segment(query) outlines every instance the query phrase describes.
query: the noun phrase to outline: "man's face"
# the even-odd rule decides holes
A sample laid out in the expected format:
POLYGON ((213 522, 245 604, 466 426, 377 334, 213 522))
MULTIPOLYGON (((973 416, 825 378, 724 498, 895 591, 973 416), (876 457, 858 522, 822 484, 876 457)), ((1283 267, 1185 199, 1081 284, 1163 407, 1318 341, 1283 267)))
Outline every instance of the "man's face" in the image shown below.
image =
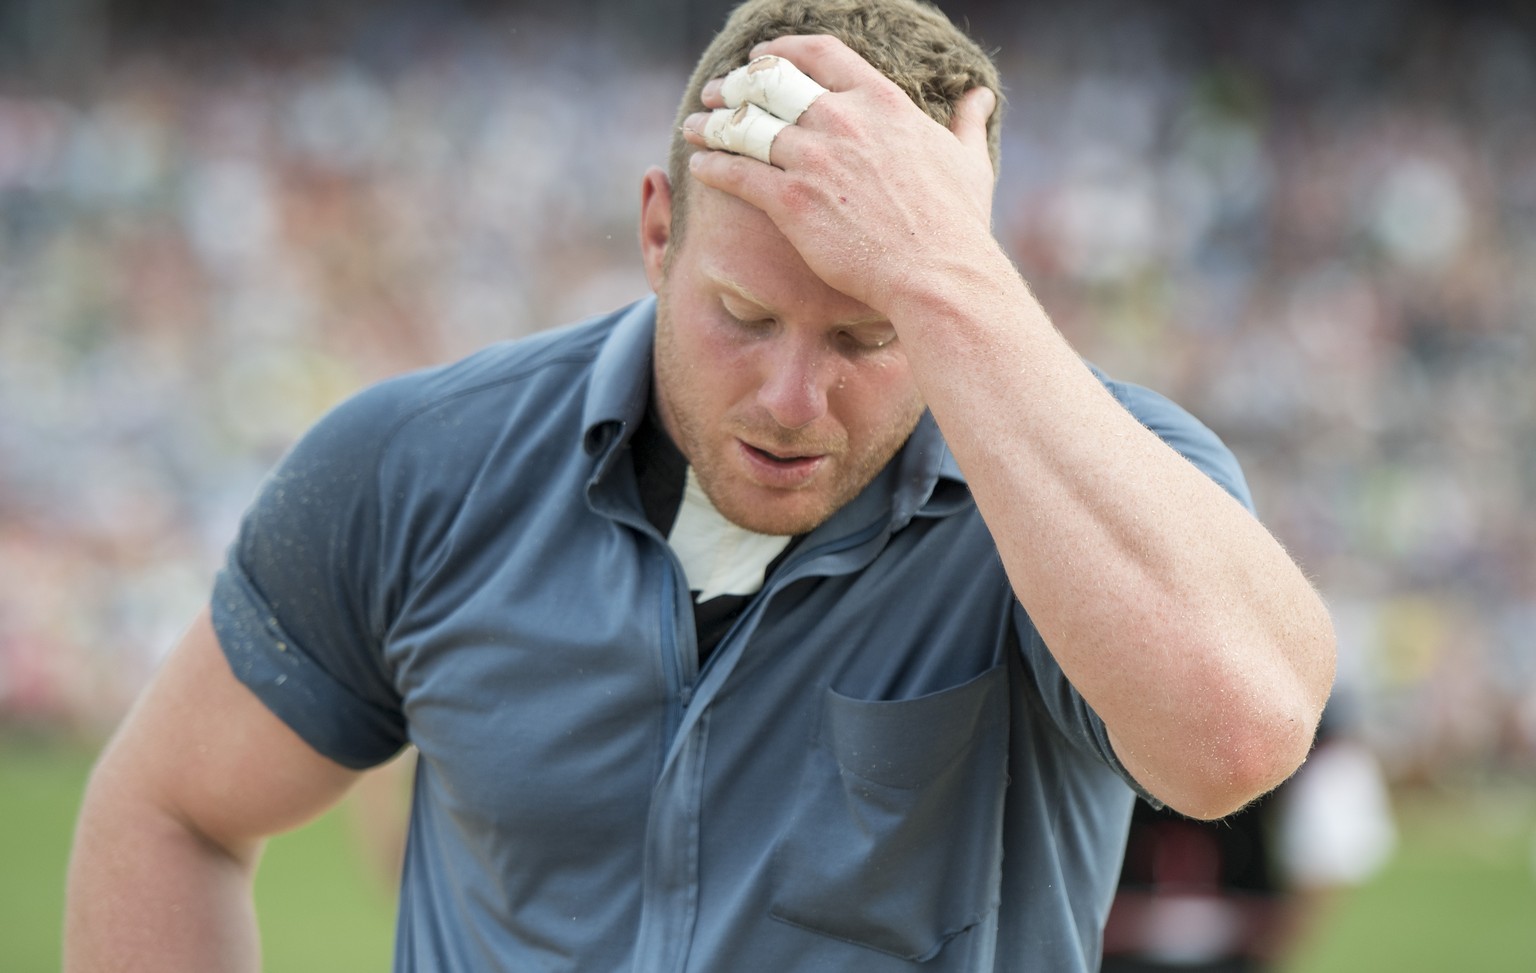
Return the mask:
POLYGON ((670 194, 648 180, 642 231, 648 274, 658 294, 655 370, 656 402, 666 429, 693 466, 700 484, 718 510, 733 523, 761 533, 785 535, 808 532, 857 495, 892 457, 913 430, 924 406, 893 328, 878 313, 822 283, 762 212, 739 200, 694 183, 690 188, 687 233, 662 267, 664 247, 657 250, 659 206, 670 212, 670 194))

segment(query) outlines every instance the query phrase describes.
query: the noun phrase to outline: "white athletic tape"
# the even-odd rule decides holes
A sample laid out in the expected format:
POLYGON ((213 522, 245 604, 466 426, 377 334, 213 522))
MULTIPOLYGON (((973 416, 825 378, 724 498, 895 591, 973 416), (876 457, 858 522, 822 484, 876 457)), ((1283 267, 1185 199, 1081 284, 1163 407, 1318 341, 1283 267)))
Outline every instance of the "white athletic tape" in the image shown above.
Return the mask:
POLYGON ((703 129, 702 133, 709 147, 749 156, 762 162, 769 163, 773 139, 790 123, 765 111, 754 104, 743 104, 735 109, 718 109, 712 112, 703 129))
POLYGON ((789 60, 771 55, 763 55, 728 73, 723 80, 721 92, 727 107, 734 108, 749 102, 792 124, 821 95, 828 90, 805 74, 789 60))

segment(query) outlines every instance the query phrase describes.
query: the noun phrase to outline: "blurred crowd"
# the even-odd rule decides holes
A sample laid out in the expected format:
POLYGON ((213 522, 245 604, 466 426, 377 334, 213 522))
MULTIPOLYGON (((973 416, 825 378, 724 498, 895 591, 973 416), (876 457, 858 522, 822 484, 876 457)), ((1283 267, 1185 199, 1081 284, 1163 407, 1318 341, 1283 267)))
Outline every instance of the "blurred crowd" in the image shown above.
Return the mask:
MULTIPOLYGON (((390 3, 295 46, 213 32, 114 50, 64 85, 0 69, 0 727, 97 732, 112 724, 201 601, 257 480, 301 430, 341 397, 378 378, 626 303, 645 292, 633 238, 641 172, 664 159, 677 98, 690 66, 680 48, 642 44, 629 23, 550 19, 518 6, 422 21, 390 3)), ((1341 637, 1341 704, 1394 777, 1417 780, 1536 764, 1536 395, 1536 92, 1536 33, 1492 7, 1309 1, 1233 14, 1225 4, 979 4, 969 20, 1003 66, 1008 102, 995 229, 1076 347, 1112 373, 1168 392, 1225 437, 1247 469, 1262 516, 1333 604, 1341 637)))

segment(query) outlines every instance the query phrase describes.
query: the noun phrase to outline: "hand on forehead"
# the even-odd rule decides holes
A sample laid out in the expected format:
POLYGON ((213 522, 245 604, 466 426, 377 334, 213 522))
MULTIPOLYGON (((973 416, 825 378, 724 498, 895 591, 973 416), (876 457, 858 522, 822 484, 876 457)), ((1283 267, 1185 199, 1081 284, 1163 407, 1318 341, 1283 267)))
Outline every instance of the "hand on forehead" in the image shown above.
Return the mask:
POLYGON ((705 110, 684 119, 684 136, 690 144, 720 151, 694 153, 689 160, 690 173, 701 182, 763 210, 818 277, 871 307, 909 271, 901 265, 930 259, 920 253, 936 248, 944 254, 962 239, 990 243, 990 197, 993 179, 987 140, 987 119, 996 105, 992 90, 980 87, 958 99, 950 126, 940 125, 891 79, 834 37, 796 34, 755 46, 749 63, 705 84, 700 93, 705 110))
POLYGON ((895 83, 838 39, 827 35, 788 35, 757 44, 750 53, 748 63, 704 84, 700 94, 707 113, 696 117, 691 133, 697 144, 778 165, 770 159, 772 147, 785 128, 802 121, 801 116, 826 93, 882 91, 887 109, 912 111, 917 108, 895 83))

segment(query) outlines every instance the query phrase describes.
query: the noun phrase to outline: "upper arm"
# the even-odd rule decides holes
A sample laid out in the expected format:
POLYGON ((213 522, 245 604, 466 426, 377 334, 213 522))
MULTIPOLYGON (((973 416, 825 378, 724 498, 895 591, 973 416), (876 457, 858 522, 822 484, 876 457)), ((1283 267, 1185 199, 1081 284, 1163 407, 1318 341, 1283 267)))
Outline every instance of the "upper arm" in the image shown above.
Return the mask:
POLYGON ((336 802, 360 775, 319 754, 278 718, 231 672, 206 612, 199 615, 122 725, 94 773, 89 801, 128 801, 150 806, 238 857, 250 857, 262 837, 300 825, 336 802))

